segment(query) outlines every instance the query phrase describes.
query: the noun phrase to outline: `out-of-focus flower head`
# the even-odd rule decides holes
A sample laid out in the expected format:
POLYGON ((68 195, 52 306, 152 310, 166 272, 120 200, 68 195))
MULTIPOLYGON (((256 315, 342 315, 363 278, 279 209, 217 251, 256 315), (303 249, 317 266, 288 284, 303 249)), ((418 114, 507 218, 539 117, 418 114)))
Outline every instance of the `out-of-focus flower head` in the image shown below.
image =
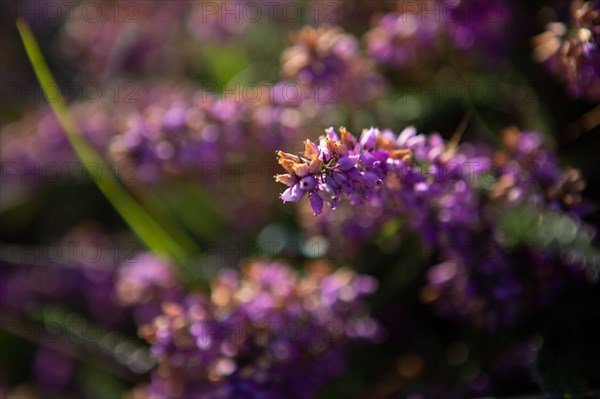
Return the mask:
POLYGON ((442 17, 452 43, 459 49, 485 51, 486 55, 493 58, 498 58, 503 52, 508 43, 509 37, 507 30, 510 26, 512 15, 511 8, 507 2, 496 0, 442 0, 442 17))
POLYGON ((190 172, 196 172, 205 165, 222 163, 229 152, 243 147, 243 128, 245 104, 238 101, 221 99, 214 95, 203 91, 194 91, 184 87, 169 87, 165 85, 149 89, 141 102, 121 115, 121 130, 113 138, 110 148, 110 154, 113 160, 124 165, 134 164, 139 177, 145 181, 159 181, 169 175, 180 176, 190 172))
MULTIPOLYGON (((40 184, 45 182, 62 180, 66 177, 73 180, 80 179, 85 176, 82 166, 76 163, 76 157, 56 117, 49 107, 44 106, 37 110, 28 114, 21 120, 7 124, 0 129, 0 158, 2 162, 4 183, 14 184, 20 188, 40 184)), ((72 109, 76 122, 82 127, 81 131, 94 147, 101 149, 106 148, 113 134, 111 116, 103 111, 100 103, 76 104, 72 109)))
POLYGON ((561 80, 573 97, 585 97, 596 102, 600 101, 600 2, 584 2, 580 0, 574 0, 571 4, 570 20, 568 24, 558 22, 554 22, 547 25, 547 30, 534 38, 533 42, 535 46, 534 57, 538 62, 543 62, 551 73, 561 80))
POLYGON ((587 185, 578 170, 571 168, 561 169, 557 156, 552 150, 550 143, 539 132, 521 131, 515 127, 511 127, 504 130, 502 135, 503 147, 494 153, 494 164, 496 173, 494 186, 490 188, 489 197, 495 200, 500 198, 513 204, 520 204, 527 201, 530 205, 544 205, 558 211, 569 211, 580 215, 590 208, 583 198, 582 192, 587 185))
POLYGON ((318 28, 306 27, 293 35, 294 44, 283 52, 281 59, 282 63, 282 73, 285 78, 294 80, 305 87, 315 91, 316 101, 324 103, 332 103, 338 101, 348 101, 352 103, 367 101, 380 95, 384 88, 384 82, 382 77, 373 71, 372 62, 360 55, 358 42, 352 35, 345 33, 340 27, 322 26, 318 28))
POLYGON ((429 1, 418 5, 409 11, 403 8, 398 12, 391 12, 373 20, 372 28, 365 36, 369 53, 377 62, 394 67, 405 67, 420 63, 434 55, 439 50, 438 41, 441 25, 439 19, 424 12, 430 9, 435 9, 435 2, 429 1))
POLYGON ((180 44, 183 30, 180 22, 190 4, 183 2, 157 2, 136 0, 126 3, 107 1, 95 2, 83 1, 70 13, 73 17, 68 19, 62 30, 62 48, 76 63, 85 76, 96 81, 124 73, 173 73, 180 70, 184 61, 180 44))
MULTIPOLYGON (((256 85, 256 94, 247 90, 222 96, 194 87, 188 82, 141 84, 115 82, 108 85, 116 89, 111 94, 91 103, 74 103, 70 109, 79 129, 100 154, 104 155, 110 167, 124 183, 132 186, 141 182, 158 186, 170 183, 198 182, 227 209, 227 215, 239 229, 248 229, 250 225, 258 227, 273 210, 272 203, 277 197, 263 194, 275 189, 270 180, 275 163, 272 153, 278 148, 297 144, 305 131, 322 113, 322 108, 295 82, 262 83, 256 85), (254 212, 246 212, 249 202, 254 203, 254 212), (226 180, 234 184, 221 184, 226 180)), ((58 121, 49 107, 45 107, 3 127, 0 131, 0 155, 2 175, 8 188, 1 192, 3 206, 11 206, 38 187, 89 179, 87 172, 75 154, 58 121)))
POLYGON ((318 266, 310 270, 305 277, 300 277, 290 268, 280 264, 253 263, 243 267, 243 276, 232 270, 226 270, 212 282, 211 298, 191 295, 184 303, 166 303, 162 314, 139 331, 151 344, 159 365, 147 392, 158 397, 223 397, 227 398, 252 397, 286 398, 290 397, 313 398, 322 384, 342 372, 345 364, 344 348, 348 342, 357 339, 375 339, 380 333, 377 323, 368 317, 362 298, 376 290, 376 283, 371 277, 357 275, 346 268, 332 273, 318 266))
POLYGON ((142 253, 126 261, 119 267, 115 280, 115 289, 118 302, 124 306, 133 308, 137 324, 142 325, 149 322, 160 313, 162 304, 167 301, 176 302, 181 301, 185 295, 181 282, 172 266, 168 262, 149 253, 142 253))
POLYGON ((294 45, 283 52, 282 59, 283 64, 282 69, 284 76, 292 78, 303 84, 317 84, 326 83, 339 76, 349 73, 351 63, 357 55, 359 50, 357 41, 353 36, 345 33, 338 27, 322 27, 318 28, 306 27, 294 35, 294 45))

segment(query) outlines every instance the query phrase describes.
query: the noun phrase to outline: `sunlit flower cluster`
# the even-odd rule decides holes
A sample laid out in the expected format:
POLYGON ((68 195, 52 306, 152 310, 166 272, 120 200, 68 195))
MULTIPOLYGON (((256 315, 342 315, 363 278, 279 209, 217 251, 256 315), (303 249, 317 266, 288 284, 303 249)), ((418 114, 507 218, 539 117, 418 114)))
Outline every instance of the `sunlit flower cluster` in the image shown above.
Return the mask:
MULTIPOLYGON (((586 207, 581 204, 581 194, 584 184, 574 170, 560 170, 553 154, 543 148, 544 141, 538 133, 508 129, 505 135, 506 148, 495 153, 446 141, 436 134, 428 136, 418 134, 414 128, 407 128, 398 136, 389 130, 365 129, 358 140, 342 127, 339 136, 331 127, 316 145, 307 139, 303 155, 279 152, 279 163, 289 173, 276 176, 277 181, 289 187, 281 195, 282 201, 297 202, 307 195, 315 215, 322 214, 324 202, 335 209, 342 203, 349 204, 338 223, 348 232, 372 209, 382 209, 368 229, 373 232, 383 228, 385 222, 396 219, 408 224, 431 250, 440 254, 442 263, 430 270, 422 300, 436 303, 439 312, 454 319, 469 321, 492 330, 515 323, 523 312, 549 302, 568 275, 582 275, 579 266, 587 264, 583 259, 558 257, 550 252, 526 247, 513 253, 505 244, 501 220, 505 212, 522 208, 534 210, 547 209, 552 212, 577 211, 580 215, 586 207)), ((573 222, 574 233, 588 236, 589 232, 576 233, 581 227, 578 222, 573 222)), ((325 221, 325 232, 329 223, 333 218, 325 221)), ((363 234, 362 239, 368 238, 369 234, 363 234)))
POLYGON ((252 263, 243 267, 243 274, 230 270, 223 271, 212 283, 210 297, 192 294, 182 302, 168 302, 163 305, 163 314, 139 331, 148 339, 159 364, 146 394, 156 398, 227 397, 312 398, 323 383, 342 372, 345 364, 343 348, 351 341, 358 339, 376 340, 380 333, 377 323, 368 317, 363 298, 375 290, 376 284, 371 277, 357 275, 346 268, 331 272, 318 266, 308 271, 306 276, 301 277, 288 267, 281 264, 252 263))

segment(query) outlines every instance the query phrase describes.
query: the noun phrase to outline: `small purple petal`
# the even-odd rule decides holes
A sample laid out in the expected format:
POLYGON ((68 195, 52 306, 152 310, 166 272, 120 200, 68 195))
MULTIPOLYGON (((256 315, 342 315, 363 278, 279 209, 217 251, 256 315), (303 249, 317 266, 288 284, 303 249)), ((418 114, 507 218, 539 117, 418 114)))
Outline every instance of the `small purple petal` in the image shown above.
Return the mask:
POLYGON ((360 156, 361 163, 367 168, 370 168, 375 160, 374 156, 371 153, 367 152, 363 152, 360 156))
POLYGON ((411 138, 417 134, 416 128, 409 126, 402 131, 399 136, 397 142, 401 147, 405 146, 407 141, 411 138))
POLYGON ((323 199, 332 199, 337 197, 338 193, 336 189, 333 184, 327 183, 322 183, 320 184, 319 185, 319 196, 320 194, 323 199))
POLYGON ((337 141, 339 141, 339 138, 335 131, 333 127, 329 127, 331 128, 326 129, 326 136, 331 139, 337 141))
POLYGON ((388 158, 389 154, 385 151, 379 150, 374 150, 372 154, 373 156, 376 161, 385 162, 388 158))
POLYGON ((340 158, 337 163, 340 170, 345 171, 349 170, 355 166, 357 162, 357 157, 346 156, 341 158, 340 158))
POLYGON ((323 200, 320 196, 313 192, 309 194, 309 197, 310 203, 315 215, 318 215, 322 213, 323 207, 323 200))
POLYGON ((377 139, 379 134, 379 130, 374 128, 370 128, 370 129, 363 132, 360 139, 360 143, 363 148, 367 150, 371 150, 374 149, 377 143, 377 139))
POLYGON ((345 172, 346 177, 353 180, 359 179, 361 176, 361 172, 356 168, 352 168, 345 172))
POLYGON ((291 187, 290 187, 281 194, 281 199, 285 202, 295 202, 299 201, 303 197, 306 192, 299 187, 299 184, 297 184, 291 187))
POLYGON ((363 177, 362 175, 364 184, 368 187, 372 187, 381 186, 382 184, 382 180, 375 174, 371 172, 364 172, 363 177))

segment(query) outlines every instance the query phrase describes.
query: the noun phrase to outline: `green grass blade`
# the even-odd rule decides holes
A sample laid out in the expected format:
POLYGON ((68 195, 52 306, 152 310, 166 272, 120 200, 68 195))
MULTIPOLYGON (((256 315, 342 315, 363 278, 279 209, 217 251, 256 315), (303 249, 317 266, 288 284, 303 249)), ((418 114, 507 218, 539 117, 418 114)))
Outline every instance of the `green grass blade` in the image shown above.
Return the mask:
MULTIPOLYGON (((80 133, 78 128, 62 96, 57 100, 50 100, 44 92, 50 106, 62 127, 75 152, 86 168, 90 165, 99 166, 102 172, 98 178, 94 179, 98 187, 133 231, 149 249, 159 256, 166 256, 176 260, 183 260, 186 256, 185 252, 177 242, 173 240, 145 209, 141 207, 115 179, 111 178, 113 174, 102 158, 80 133)), ((37 78, 42 87, 58 87, 50 71, 33 34, 23 18, 17 18, 16 25, 27 54, 37 78)))

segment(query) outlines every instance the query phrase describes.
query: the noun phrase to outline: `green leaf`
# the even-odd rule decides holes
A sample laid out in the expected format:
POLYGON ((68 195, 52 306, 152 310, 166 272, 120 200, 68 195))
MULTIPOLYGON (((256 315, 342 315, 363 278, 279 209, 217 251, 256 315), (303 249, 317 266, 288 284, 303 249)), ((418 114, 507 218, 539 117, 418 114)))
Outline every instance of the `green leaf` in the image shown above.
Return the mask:
MULTIPOLYGON (((84 165, 93 165, 101 170, 100 176, 94 180, 99 189, 111 203, 126 222, 147 247, 151 249, 155 254, 181 260, 186 257, 185 251, 176 241, 172 239, 148 212, 138 204, 118 182, 113 173, 102 158, 81 134, 71 114, 63 96, 58 96, 58 100, 50 100, 45 92, 44 93, 51 107, 75 152, 84 165)), ((50 71, 33 34, 24 20, 20 17, 16 22, 17 28, 28 56, 41 87, 58 87, 50 71)))
POLYGON ((180 184, 157 189, 155 193, 157 198, 176 219, 197 236, 206 239, 214 240, 216 236, 222 235, 224 228, 224 222, 216 203, 214 199, 198 186, 193 184, 180 184))
POLYGON ((249 61, 244 53, 239 47, 223 46, 207 46, 204 61, 209 73, 214 77, 215 81, 218 85, 218 91, 222 91, 225 87, 237 74, 246 69, 249 64, 249 61))

